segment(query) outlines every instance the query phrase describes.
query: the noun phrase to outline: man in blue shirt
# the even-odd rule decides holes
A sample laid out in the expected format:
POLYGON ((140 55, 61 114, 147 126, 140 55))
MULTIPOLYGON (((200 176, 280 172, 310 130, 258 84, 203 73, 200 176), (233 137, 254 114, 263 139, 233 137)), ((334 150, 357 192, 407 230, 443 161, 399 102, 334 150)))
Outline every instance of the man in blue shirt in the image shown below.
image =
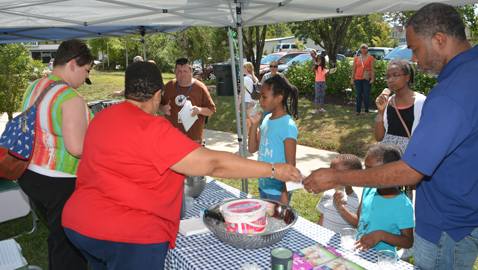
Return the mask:
POLYGON ((478 84, 476 77, 478 70, 478 47, 473 48, 466 39, 464 23, 459 13, 450 5, 431 3, 416 12, 406 25, 407 46, 413 51, 412 61, 417 62, 417 68, 431 75, 437 75, 438 85, 431 90, 423 107, 421 119, 401 160, 371 169, 359 171, 336 171, 328 169, 318 169, 302 182, 310 193, 320 192, 341 185, 376 187, 386 187, 417 184, 416 212, 415 263, 421 269, 472 269, 478 254, 478 167, 476 163, 478 150, 478 84))

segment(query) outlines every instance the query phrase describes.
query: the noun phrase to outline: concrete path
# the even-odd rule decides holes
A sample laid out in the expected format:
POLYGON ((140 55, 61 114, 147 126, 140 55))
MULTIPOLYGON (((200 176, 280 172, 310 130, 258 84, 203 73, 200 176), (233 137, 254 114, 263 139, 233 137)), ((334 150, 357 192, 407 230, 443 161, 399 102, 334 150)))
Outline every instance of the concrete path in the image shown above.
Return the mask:
MULTIPOLYGON (((297 145, 296 161, 297 167, 303 174, 308 175, 313 171, 319 168, 324 167, 328 168, 332 160, 338 153, 297 145)), ((206 147, 214 150, 231 152, 239 155, 239 145, 237 139, 237 134, 210 130, 205 130, 206 147)), ((3 133, 5 125, 8 121, 7 114, 0 115, 0 134, 3 133)), ((249 154, 248 159, 257 160, 257 152, 253 155, 249 154)), ((362 189, 354 187, 355 192, 361 197, 362 189)))

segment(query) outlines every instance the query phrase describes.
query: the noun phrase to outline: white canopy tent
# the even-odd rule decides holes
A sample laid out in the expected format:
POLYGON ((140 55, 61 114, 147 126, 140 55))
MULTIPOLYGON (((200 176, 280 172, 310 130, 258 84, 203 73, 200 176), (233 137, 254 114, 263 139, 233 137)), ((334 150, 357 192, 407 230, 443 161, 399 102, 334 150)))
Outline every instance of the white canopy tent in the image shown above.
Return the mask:
MULTIPOLYGON (((332 1, 314 0, 157 0, 12 0, 0 0, 0 43, 8 43, 1 40, 19 28, 32 30, 53 27, 57 28, 80 27, 87 29, 98 26, 127 26, 138 25, 154 27, 159 26, 195 26, 228 27, 238 28, 239 59, 243 59, 242 36, 242 28, 252 26, 335 17, 399 11, 416 10, 425 5, 432 2, 439 2, 457 6, 476 3, 477 0, 339 0, 332 1)), ((241 155, 245 156, 246 147, 247 143, 241 139, 239 115, 239 105, 236 101, 236 117, 238 125, 238 137, 241 155)), ((233 73, 233 80, 236 81, 234 67, 234 51, 232 47, 232 38, 229 36, 233 73)), ((241 85, 244 86, 243 75, 243 62, 239 61, 241 85)), ((244 92, 242 90, 242 112, 246 112, 244 92)), ((237 87, 234 83, 234 98, 237 100, 237 87)), ((243 190, 247 191, 247 181, 243 181, 243 190)), ((245 126, 245 115, 241 123, 245 126)), ((244 130, 243 138, 248 138, 244 130)))

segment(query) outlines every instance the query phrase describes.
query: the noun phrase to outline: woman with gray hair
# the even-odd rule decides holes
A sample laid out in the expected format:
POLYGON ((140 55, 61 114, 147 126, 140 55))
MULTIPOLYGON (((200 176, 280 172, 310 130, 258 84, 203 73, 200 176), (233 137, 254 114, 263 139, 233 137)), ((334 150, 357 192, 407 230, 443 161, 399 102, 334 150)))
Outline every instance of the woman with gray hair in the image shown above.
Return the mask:
POLYGON ((185 175, 208 175, 217 177, 238 179, 245 178, 272 177, 282 181, 298 181, 303 178, 298 169, 289 164, 281 163, 274 164, 249 160, 227 152, 210 150, 193 141, 177 129, 165 118, 155 116, 162 97, 163 82, 161 72, 156 65, 146 62, 137 62, 129 66, 125 75, 125 102, 106 108, 98 113, 88 129, 85 140, 82 162, 79 167, 76 189, 63 210, 63 226, 68 237, 81 251, 95 270, 100 269, 163 269, 167 250, 174 248, 179 225, 185 175))

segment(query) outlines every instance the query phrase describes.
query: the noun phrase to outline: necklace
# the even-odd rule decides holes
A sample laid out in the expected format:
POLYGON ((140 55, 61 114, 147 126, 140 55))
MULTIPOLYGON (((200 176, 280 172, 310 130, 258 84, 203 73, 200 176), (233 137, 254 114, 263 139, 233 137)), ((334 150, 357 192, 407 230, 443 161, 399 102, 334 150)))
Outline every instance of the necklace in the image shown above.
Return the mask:
POLYGON ((175 99, 175 102, 178 106, 183 107, 187 100, 187 95, 191 89, 193 84, 194 84, 194 79, 192 79, 192 82, 188 90, 185 95, 182 95, 180 91, 179 84, 177 81, 177 86, 179 94, 175 99))

